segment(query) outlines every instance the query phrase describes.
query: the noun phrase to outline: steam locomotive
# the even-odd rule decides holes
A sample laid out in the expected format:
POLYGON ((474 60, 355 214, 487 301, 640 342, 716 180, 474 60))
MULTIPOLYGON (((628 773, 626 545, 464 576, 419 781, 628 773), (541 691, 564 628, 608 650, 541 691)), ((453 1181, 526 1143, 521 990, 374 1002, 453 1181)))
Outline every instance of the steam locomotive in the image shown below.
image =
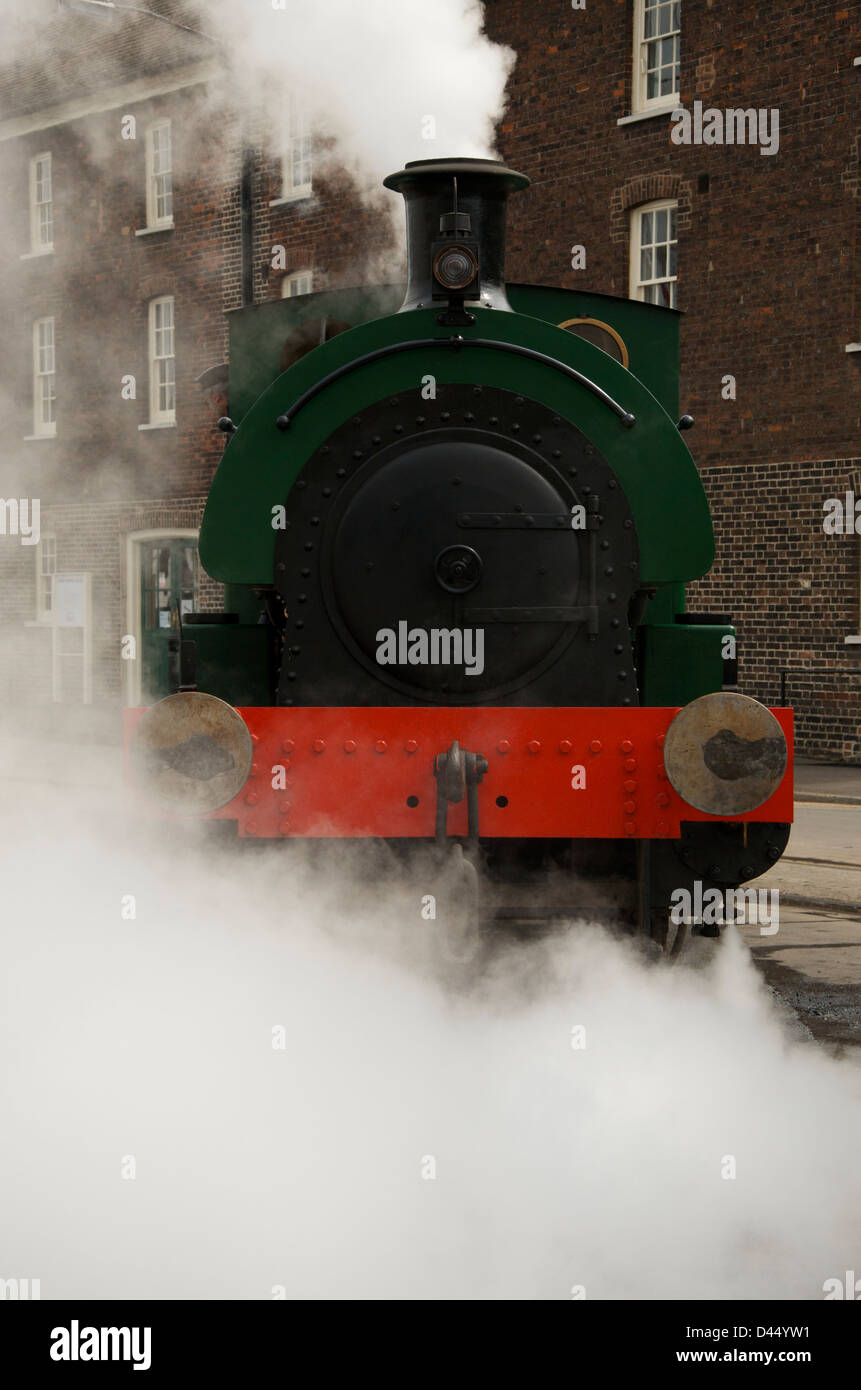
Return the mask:
POLYGON ((209 494, 200 540, 201 563, 226 589, 225 612, 183 618, 175 693, 148 709, 127 711, 130 762, 165 811, 233 822, 240 837, 262 840, 381 840, 405 850, 431 847, 442 877, 455 873, 453 941, 476 940, 494 924, 492 884, 526 882, 540 917, 542 875, 552 864, 563 910, 575 911, 583 883, 606 878, 627 885, 630 928, 669 952, 679 947, 687 927, 715 935, 715 926, 669 922, 673 891, 736 887, 762 874, 785 850, 792 816, 791 711, 768 708, 738 692, 734 627, 726 614, 686 612, 685 584, 708 571, 715 551, 708 504, 678 416, 678 315, 672 309, 595 294, 504 282, 506 200, 530 181, 496 160, 418 160, 384 180, 407 204, 408 285, 400 305, 391 286, 327 292, 253 306, 230 315, 230 436, 209 494))

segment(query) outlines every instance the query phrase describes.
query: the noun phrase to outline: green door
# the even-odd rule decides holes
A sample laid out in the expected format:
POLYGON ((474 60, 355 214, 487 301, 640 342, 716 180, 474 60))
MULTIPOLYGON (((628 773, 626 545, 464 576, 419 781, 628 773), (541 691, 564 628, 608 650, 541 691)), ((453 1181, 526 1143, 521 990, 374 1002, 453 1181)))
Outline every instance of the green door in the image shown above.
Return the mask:
POLYGON ((178 613, 184 617, 194 611, 196 601, 197 543, 186 538, 164 539, 140 542, 141 633, 142 679, 141 700, 145 705, 173 693, 178 684, 179 628, 178 613))

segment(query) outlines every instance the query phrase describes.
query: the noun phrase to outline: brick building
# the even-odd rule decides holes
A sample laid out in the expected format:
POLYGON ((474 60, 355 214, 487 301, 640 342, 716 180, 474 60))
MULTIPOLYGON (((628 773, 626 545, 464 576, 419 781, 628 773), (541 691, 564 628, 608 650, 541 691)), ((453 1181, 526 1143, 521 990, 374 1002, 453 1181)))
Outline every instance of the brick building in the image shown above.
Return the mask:
MULTIPOLYGON (((580 5, 533 0, 487 0, 486 32, 518 53, 498 138, 499 154, 533 181, 510 205, 508 278, 641 297, 683 310, 681 404, 697 421, 688 438, 713 506, 718 554, 712 573, 690 589, 689 607, 734 613, 740 637, 740 688, 773 703, 784 670, 798 715, 801 751, 861 764, 861 541, 855 532, 825 533, 823 503, 861 490, 858 371, 861 324, 857 86, 861 73, 857 10, 821 0, 803 6, 770 0, 588 0, 580 5)), ((6 331, 0 348, 5 395, 2 496, 42 499, 40 544, 0 536, 0 569, 4 590, 0 699, 7 703, 137 700, 140 664, 120 660, 121 637, 159 631, 169 604, 217 608, 219 589, 199 570, 194 543, 206 491, 224 442, 214 427, 227 352, 225 314, 243 303, 355 282, 357 255, 385 249, 389 225, 356 197, 348 173, 320 175, 303 112, 292 102, 276 141, 247 113, 233 110, 217 43, 141 14, 96 16, 47 6, 43 25, 54 63, 19 52, 0 72, 0 175, 7 193, 0 284, 6 331), (59 629, 54 618, 61 602, 86 617, 86 624, 59 629)), ((152 0, 149 7, 195 29, 205 8, 152 0)))
POLYGON ((498 145, 504 158, 534 180, 528 193, 510 201, 509 278, 649 297, 682 309, 681 405, 697 422, 688 439, 713 508, 718 556, 710 575, 689 589, 689 608, 731 612, 738 622, 741 689, 771 703, 779 698, 781 669, 797 712, 799 747, 806 754, 861 764, 861 534, 824 534, 823 501, 852 492, 861 502, 861 264, 858 97, 861 57, 858 7, 840 3, 732 0, 587 0, 579 7, 494 0, 487 7, 490 36, 511 44, 519 54, 498 145), (771 154, 759 144, 694 143, 696 102, 701 102, 702 135, 719 133, 707 110, 765 112, 765 146, 774 145, 776 107, 779 145, 771 154), (657 213, 667 209, 677 232, 662 272, 654 244, 650 277, 637 257, 644 224, 657 243, 657 213), (671 114, 682 107, 691 114, 691 144, 673 142, 685 129, 671 114), (571 247, 585 247, 586 269, 571 270, 571 247), (676 284, 659 281, 674 251, 676 284))
POLYGON ((30 525, 29 499, 39 498, 41 531, 38 545, 12 532, 17 528, 8 506, 7 534, 0 535, 0 700, 11 708, 36 704, 139 702, 148 666, 164 677, 165 637, 176 626, 172 613, 221 607, 221 589, 202 572, 195 548, 204 501, 225 441, 215 426, 227 408, 227 312, 251 302, 337 286, 350 276, 359 248, 371 255, 388 237, 351 191, 350 177, 328 167, 326 178, 313 168, 312 141, 300 110, 288 109, 276 137, 254 113, 232 108, 219 44, 199 31, 201 11, 175 0, 152 0, 149 12, 107 15, 86 12, 85 0, 66 8, 48 5, 36 39, 0 72, 0 178, 6 192, 0 297, 7 329, 0 347, 6 428, 0 457, 0 495, 20 504, 20 532, 30 525), (134 636, 139 660, 122 660, 123 637, 134 636))

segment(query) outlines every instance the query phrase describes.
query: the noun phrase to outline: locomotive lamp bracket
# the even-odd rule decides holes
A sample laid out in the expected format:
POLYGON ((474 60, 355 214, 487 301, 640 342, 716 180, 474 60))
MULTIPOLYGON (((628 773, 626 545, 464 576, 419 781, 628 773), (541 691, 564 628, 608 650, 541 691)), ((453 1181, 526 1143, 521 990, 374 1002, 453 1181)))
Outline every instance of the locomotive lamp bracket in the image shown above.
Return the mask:
POLYGON ((448 300, 447 308, 437 316, 437 322, 446 327, 468 326, 475 323, 475 316, 465 309, 465 300, 480 300, 481 291, 480 246, 471 235, 471 214, 459 211, 457 177, 452 178, 453 203, 452 211, 439 217, 439 237, 430 246, 432 293, 433 300, 448 300))

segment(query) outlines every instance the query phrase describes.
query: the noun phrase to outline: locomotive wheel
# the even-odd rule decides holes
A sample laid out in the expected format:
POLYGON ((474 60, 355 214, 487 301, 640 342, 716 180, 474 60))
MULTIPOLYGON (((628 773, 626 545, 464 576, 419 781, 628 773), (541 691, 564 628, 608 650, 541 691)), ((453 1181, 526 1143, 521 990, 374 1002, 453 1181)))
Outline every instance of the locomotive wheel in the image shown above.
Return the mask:
POLYGON ((686 963, 705 963, 719 949, 722 938, 721 933, 717 937, 705 936, 699 931, 694 931, 689 923, 672 923, 668 910, 661 912, 652 912, 648 939, 659 948, 661 961, 669 966, 684 958, 686 963))

